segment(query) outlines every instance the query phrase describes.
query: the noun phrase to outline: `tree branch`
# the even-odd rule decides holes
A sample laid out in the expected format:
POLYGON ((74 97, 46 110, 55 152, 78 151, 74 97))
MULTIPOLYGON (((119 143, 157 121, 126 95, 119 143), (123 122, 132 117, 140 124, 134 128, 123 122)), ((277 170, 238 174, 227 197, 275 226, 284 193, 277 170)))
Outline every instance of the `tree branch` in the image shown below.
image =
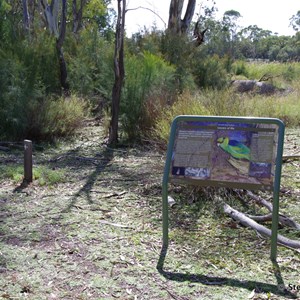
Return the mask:
MULTIPOLYGON (((297 230, 300 230, 300 224, 296 222, 288 217, 283 215, 279 215, 279 223, 283 225, 283 226, 287 226, 293 228, 297 230)), ((272 221, 272 215, 271 213, 269 214, 257 216, 247 214, 246 216, 257 222, 265 222, 272 221)))
POLYGON ((125 12, 128 13, 126 12, 140 9, 144 9, 149 11, 156 15, 163 23, 165 28, 166 28, 166 24, 164 20, 160 17, 160 15, 156 13, 156 12, 149 8, 141 6, 139 6, 139 7, 127 9, 126 10, 125 12))
POLYGON ((256 195, 249 191, 247 191, 247 195, 251 198, 257 203, 265 207, 271 212, 273 211, 273 207, 271 203, 257 195, 256 195))
MULTIPOLYGON (((266 215, 260 216, 258 216, 246 215, 250 218, 258 222, 264 222, 271 221, 272 219, 273 204, 264 199, 257 195, 256 195, 249 191, 247 191, 247 195, 252 198, 255 202, 267 208, 270 212, 271 213, 266 215)), ((300 224, 288 217, 280 214, 279 217, 279 221, 283 226, 287 226, 295 229, 300 230, 300 224)))
MULTIPOLYGON (((255 230, 263 236, 271 237, 272 233, 273 232, 269 229, 259 224, 258 223, 242 213, 232 208, 227 204, 225 202, 224 207, 224 212, 232 218, 247 227, 249 227, 255 230)), ((300 249, 300 241, 289 239, 279 234, 277 238, 277 243, 290 248, 296 249, 300 249)))

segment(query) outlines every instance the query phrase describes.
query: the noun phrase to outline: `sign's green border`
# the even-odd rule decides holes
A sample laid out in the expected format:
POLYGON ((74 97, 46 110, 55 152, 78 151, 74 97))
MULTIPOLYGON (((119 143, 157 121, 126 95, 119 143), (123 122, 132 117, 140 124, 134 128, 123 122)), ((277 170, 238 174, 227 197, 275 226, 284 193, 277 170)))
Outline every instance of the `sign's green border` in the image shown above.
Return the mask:
POLYGON ((186 121, 209 122, 220 122, 241 123, 254 124, 252 123, 269 124, 273 124, 278 126, 278 136, 277 145, 276 164, 274 180, 273 197, 272 227, 271 246, 271 260, 276 261, 277 253, 277 238, 278 232, 279 210, 279 198, 281 174, 284 137, 284 132, 285 128, 284 124, 281 120, 274 118, 263 118, 241 117, 219 116, 206 116, 184 115, 180 115, 175 118, 172 123, 171 128, 164 171, 162 185, 162 206, 163 228, 163 247, 167 249, 169 241, 168 234, 169 229, 168 196, 168 186, 172 155, 175 140, 177 125, 180 122, 186 121))

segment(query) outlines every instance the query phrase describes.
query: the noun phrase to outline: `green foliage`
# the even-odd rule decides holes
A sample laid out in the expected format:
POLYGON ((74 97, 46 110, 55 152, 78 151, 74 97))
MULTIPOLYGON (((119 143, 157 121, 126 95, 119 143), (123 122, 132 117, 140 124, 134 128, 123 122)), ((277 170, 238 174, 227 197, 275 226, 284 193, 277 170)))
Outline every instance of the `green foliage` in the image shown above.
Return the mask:
POLYGON ((199 101, 199 97, 194 95, 194 96, 188 93, 179 96, 176 102, 172 105, 163 109, 157 119, 154 130, 154 135, 157 139, 165 144, 167 144, 169 138, 170 128, 172 122, 175 117, 179 115, 211 115, 210 111, 199 101))
POLYGON ((199 57, 199 59, 196 59, 193 65, 193 74, 195 78, 195 81, 198 87, 203 88, 211 88, 220 90, 226 86, 229 80, 228 75, 227 69, 229 68, 228 64, 228 60, 226 57, 222 59, 215 55, 216 56, 199 57))
POLYGON ((233 63, 231 69, 232 67, 232 72, 237 76, 243 76, 248 77, 248 72, 247 67, 245 62, 243 61, 238 60, 233 63))
POLYGON ((299 95, 299 91, 284 96, 280 95, 276 95, 265 97, 258 95, 244 100, 245 109, 246 115, 250 116, 265 117, 269 117, 278 118, 284 121, 285 125, 289 127, 296 127, 300 125, 299 95))
MULTIPOLYGON (((54 185, 58 183, 65 182, 65 180, 66 176, 65 171, 59 169, 55 170, 54 170, 47 166, 33 166, 33 181, 38 183, 41 186, 47 185, 50 186, 54 185)), ((1 180, 5 179, 9 179, 14 181, 15 183, 19 183, 23 180, 24 172, 24 167, 19 165, 7 166, 2 165, 4 166, 0 166, 0 178, 1 180)))
POLYGON ((49 99, 45 101, 40 109, 42 109, 41 115, 36 119, 32 121, 31 125, 32 125, 31 129, 35 131, 39 130, 39 134, 44 138, 48 138, 52 139, 56 137, 60 137, 69 136, 73 134, 76 129, 80 126, 85 117, 87 113, 87 104, 84 100, 73 95, 72 97, 68 98, 49 99))
POLYGON ((0 51, 0 138, 13 139, 31 138, 36 139, 54 138, 56 136, 65 136, 73 133, 80 123, 85 113, 85 105, 82 100, 76 98, 75 96, 65 101, 62 99, 53 101, 59 97, 50 95, 60 92, 57 57, 55 50, 55 40, 44 33, 40 33, 30 41, 26 39, 14 41, 14 51, 11 51, 7 43, 6 49, 0 51))
POLYGON ((284 63, 274 62, 270 63, 258 62, 253 62, 246 65, 247 74, 249 79, 254 79, 259 80, 265 76, 270 78, 274 83, 281 84, 285 82, 290 84, 293 80, 297 80, 300 76, 300 64, 295 62, 291 63, 284 63))
POLYGON ((244 116, 251 115, 251 112, 247 112, 245 108, 244 99, 240 97, 241 96, 232 92, 227 89, 219 90, 214 90, 210 89, 203 92, 199 94, 198 98, 201 104, 205 107, 210 111, 212 115, 229 116, 244 116))
POLYGON ((95 97, 97 96, 106 99, 110 98, 113 84, 113 46, 102 38, 97 31, 89 30, 83 30, 78 40, 70 39, 66 42, 67 46, 70 50, 67 57, 69 69, 69 76, 71 84, 71 88, 74 92, 83 97, 95 97))
POLYGON ((167 32, 166 34, 162 36, 161 43, 161 51, 166 61, 170 62, 172 65, 176 66, 175 78, 176 88, 181 94, 186 89, 190 90, 195 88, 195 83, 193 79, 192 72, 191 62, 193 62, 193 58, 195 54, 195 45, 189 40, 187 36, 183 35, 176 35, 167 32))
MULTIPOLYGON (((125 84, 121 103, 122 125, 125 132, 129 140, 133 140, 142 136, 145 132, 151 128, 151 123, 153 124, 155 116, 154 114, 161 109, 161 104, 162 96, 165 96, 172 91, 173 87, 174 73, 174 68, 168 64, 161 58, 148 52, 145 52, 139 55, 132 55, 126 58, 126 73, 125 84), (151 108, 147 110, 146 107, 151 108)), ((164 100, 166 103, 167 99, 164 100)))
MULTIPOLYGON (((41 99, 37 98, 33 98, 26 103, 26 98, 22 98, 22 95, 18 95, 21 97, 17 97, 9 102, 10 106, 6 103, 3 109, 0 110, 0 137, 4 139, 12 140, 16 139, 29 138, 36 140, 54 139, 56 137, 69 136, 73 134, 75 130, 79 127, 83 119, 87 113, 87 103, 81 99, 74 96, 66 99, 62 98, 55 99, 50 97, 41 99)), ((16 91, 15 94, 20 91, 16 91)))

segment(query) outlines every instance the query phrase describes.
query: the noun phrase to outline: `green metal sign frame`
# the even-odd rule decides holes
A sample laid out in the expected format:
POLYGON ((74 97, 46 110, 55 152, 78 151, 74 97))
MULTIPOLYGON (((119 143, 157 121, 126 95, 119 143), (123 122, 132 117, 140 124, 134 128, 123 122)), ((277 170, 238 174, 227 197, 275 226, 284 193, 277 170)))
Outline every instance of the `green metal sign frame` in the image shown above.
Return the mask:
MULTIPOLYGON (((169 242, 168 233, 169 229, 168 194, 168 185, 171 180, 176 183, 199 184, 203 186, 232 187, 236 187, 246 189, 266 189, 273 190, 272 232, 271 239, 271 260, 276 261, 277 253, 277 242, 279 215, 279 199, 282 159, 283 152, 284 134, 285 126, 281 120, 274 118, 231 117, 209 116, 200 116, 182 115, 176 117, 172 123, 169 140, 162 184, 162 206, 163 228, 163 248, 167 249, 169 242), (241 182, 216 180, 200 180, 203 178, 193 178, 189 176, 185 176, 180 169, 186 168, 178 168, 178 174, 183 176, 173 176, 172 169, 174 162, 174 147, 179 148, 178 138, 179 134, 185 138, 188 144, 189 136, 189 131, 200 137, 194 138, 193 144, 190 144, 190 148, 194 147, 197 138, 201 140, 201 131, 203 132, 210 130, 210 135, 216 127, 216 131, 221 130, 235 130, 235 126, 243 130, 245 126, 251 128, 244 130, 253 131, 257 131, 257 126, 275 128, 277 134, 274 134, 275 144, 272 179, 272 183, 267 188, 263 185, 242 184, 241 182)), ((185 144, 181 142, 180 148, 184 148, 185 144)), ((259 143, 259 148, 263 145, 259 143)))

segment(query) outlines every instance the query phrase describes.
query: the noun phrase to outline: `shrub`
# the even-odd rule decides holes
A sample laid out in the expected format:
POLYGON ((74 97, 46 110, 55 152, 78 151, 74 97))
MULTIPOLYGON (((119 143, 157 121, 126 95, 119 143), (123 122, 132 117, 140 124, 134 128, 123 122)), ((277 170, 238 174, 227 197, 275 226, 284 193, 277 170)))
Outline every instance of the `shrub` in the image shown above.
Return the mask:
POLYGON ((195 79, 196 84, 201 88, 210 88, 219 90, 225 87, 228 83, 229 79, 227 71, 228 65, 227 66, 228 61, 226 57, 224 60, 215 55, 212 57, 208 57, 202 58, 200 57, 193 66, 193 72, 195 79))
POLYGON ((50 97, 46 99, 41 103, 37 102, 31 103, 28 112, 28 125, 27 134, 30 138, 52 140, 58 137, 64 137, 71 136, 82 123, 87 114, 88 106, 86 101, 74 95, 68 98, 63 98, 63 97, 56 99, 50 97), (39 111, 38 114, 35 112, 39 111))
POLYGON ((248 72, 246 63, 243 61, 237 61, 233 63, 232 67, 231 67, 234 74, 234 75, 239 76, 245 76, 247 79, 248 75, 248 72))
POLYGON ((198 99, 202 105, 208 109, 213 115, 226 116, 243 116, 247 114, 245 106, 245 97, 239 95, 230 91, 229 89, 217 90, 208 89, 198 94, 198 99))
POLYGON ((99 36, 99 33, 91 30, 83 30, 77 40, 71 39, 67 39, 66 48, 71 50, 66 54, 66 59, 68 63, 69 77, 71 88, 75 93, 82 97, 94 97, 97 95, 105 99, 110 98, 114 79, 113 70, 113 49, 112 45, 99 36))
POLYGON ((299 91, 294 91, 296 92, 284 96, 275 94, 271 97, 264 97, 258 95, 250 99, 250 97, 245 103, 246 110, 249 115, 260 117, 269 117, 278 118, 284 121, 285 125, 289 127, 296 127, 300 125, 299 95, 299 91))
POLYGON ((148 113, 153 117, 153 110, 156 111, 161 109, 162 96, 166 95, 173 90, 174 68, 168 64, 161 58, 148 52, 145 52, 139 55, 133 55, 126 58, 126 75, 121 104, 121 119, 123 129, 129 140, 134 140, 142 136, 147 128, 151 127, 150 120, 148 113))

